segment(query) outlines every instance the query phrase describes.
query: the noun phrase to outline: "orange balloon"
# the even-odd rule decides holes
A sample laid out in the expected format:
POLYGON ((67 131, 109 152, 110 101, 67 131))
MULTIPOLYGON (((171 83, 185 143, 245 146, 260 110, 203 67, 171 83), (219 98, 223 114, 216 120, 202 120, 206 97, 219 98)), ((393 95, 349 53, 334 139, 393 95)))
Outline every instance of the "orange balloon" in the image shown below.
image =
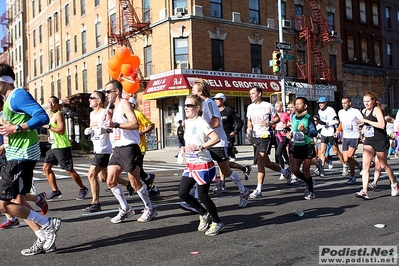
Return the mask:
POLYGON ((121 66, 121 64, 117 59, 115 56, 109 59, 108 64, 109 69, 113 70, 111 71, 116 71, 120 70, 121 66))
POLYGON ((137 55, 134 54, 130 55, 130 57, 129 62, 134 69, 137 69, 140 65, 140 59, 137 55))
POLYGON ((139 89, 140 88, 140 84, 138 79, 133 80, 135 81, 128 80, 124 80, 121 82, 123 87, 123 90, 128 93, 132 94, 136 93, 139 89))
POLYGON ((114 79, 118 80, 120 75, 120 71, 113 71, 110 69, 108 69, 109 76, 110 76, 114 79))
POLYGON ((121 46, 116 49, 115 56, 116 58, 121 64, 126 63, 130 60, 130 50, 125 46, 121 46))
POLYGON ((125 76, 129 76, 133 75, 133 74, 135 70, 130 64, 122 64, 121 69, 121 73, 125 76))

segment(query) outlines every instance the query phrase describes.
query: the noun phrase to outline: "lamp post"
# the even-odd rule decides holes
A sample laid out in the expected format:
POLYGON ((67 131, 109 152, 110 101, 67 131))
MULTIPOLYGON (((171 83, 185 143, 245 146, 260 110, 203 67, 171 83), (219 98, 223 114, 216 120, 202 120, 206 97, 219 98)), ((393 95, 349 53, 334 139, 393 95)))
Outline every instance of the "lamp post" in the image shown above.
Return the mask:
MULTIPOLYGON (((285 110, 286 104, 285 85, 285 69, 284 50, 282 49, 280 49, 281 57, 281 78, 280 82, 281 88, 283 110, 285 110)), ((283 36, 282 17, 282 1, 280 0, 278 0, 278 10, 279 30, 279 41, 280 43, 283 42, 283 36)))

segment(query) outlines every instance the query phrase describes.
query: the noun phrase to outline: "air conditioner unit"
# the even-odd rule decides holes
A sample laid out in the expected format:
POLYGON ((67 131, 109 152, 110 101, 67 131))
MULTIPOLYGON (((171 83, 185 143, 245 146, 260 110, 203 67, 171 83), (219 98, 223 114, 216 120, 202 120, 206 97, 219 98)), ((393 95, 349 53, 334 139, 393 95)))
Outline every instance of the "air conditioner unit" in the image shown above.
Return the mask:
POLYGON ((183 7, 176 7, 175 10, 174 14, 179 16, 180 15, 188 14, 187 13, 187 8, 183 7))
POLYGON ((331 37, 336 38, 338 37, 338 32, 336 31, 331 31, 331 37))
POLYGON ((190 67, 189 62, 180 62, 179 64, 179 68, 182 69, 189 69, 190 67))
POLYGON ((267 18, 267 28, 275 28, 275 26, 274 19, 270 18, 267 18))
POLYGON ((252 73, 259 74, 261 74, 261 69, 259 68, 252 68, 252 73))
POLYGON ((291 28, 291 21, 289 20, 282 20, 282 27, 285 28, 291 28))

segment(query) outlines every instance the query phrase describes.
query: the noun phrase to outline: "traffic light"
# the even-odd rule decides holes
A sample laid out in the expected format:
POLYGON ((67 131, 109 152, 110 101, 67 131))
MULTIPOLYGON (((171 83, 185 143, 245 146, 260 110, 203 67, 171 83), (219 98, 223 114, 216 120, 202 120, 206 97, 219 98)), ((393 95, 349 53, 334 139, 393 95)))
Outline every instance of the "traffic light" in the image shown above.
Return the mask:
POLYGON ((272 55, 273 65, 273 74, 276 75, 280 75, 281 73, 281 53, 278 51, 273 51, 272 55))

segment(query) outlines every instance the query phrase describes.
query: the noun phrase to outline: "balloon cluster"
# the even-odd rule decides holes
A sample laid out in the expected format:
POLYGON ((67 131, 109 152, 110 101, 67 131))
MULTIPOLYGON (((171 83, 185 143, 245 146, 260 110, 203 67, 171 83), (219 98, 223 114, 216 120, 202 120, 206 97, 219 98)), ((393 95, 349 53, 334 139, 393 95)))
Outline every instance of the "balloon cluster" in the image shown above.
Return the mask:
POLYGON ((110 76, 114 79, 119 80, 122 84, 124 91, 130 94, 136 93, 139 89, 140 86, 136 70, 140 64, 140 59, 137 55, 131 54, 129 49, 125 46, 121 46, 116 49, 115 56, 110 58, 108 62, 108 72, 110 76))

